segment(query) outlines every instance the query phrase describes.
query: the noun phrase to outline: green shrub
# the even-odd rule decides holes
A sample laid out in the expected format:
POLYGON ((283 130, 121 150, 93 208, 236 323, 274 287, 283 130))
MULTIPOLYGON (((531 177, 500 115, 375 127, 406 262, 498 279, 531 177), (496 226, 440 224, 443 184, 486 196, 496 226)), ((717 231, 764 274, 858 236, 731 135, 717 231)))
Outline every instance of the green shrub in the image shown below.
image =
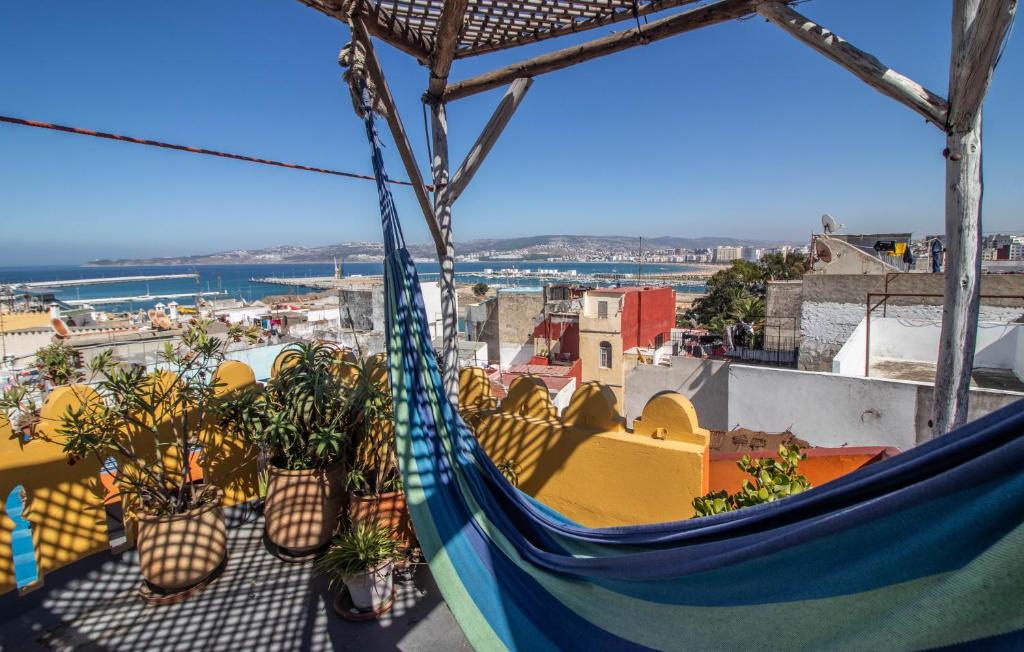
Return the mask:
POLYGON ((738 467, 753 477, 753 482, 745 480, 739 492, 731 495, 726 491, 712 492, 694 499, 692 504, 696 512, 695 517, 701 517, 731 511, 745 507, 770 502, 806 491, 811 485, 805 476, 798 474, 798 463, 806 457, 797 445, 780 444, 778 451, 778 459, 770 458, 753 459, 746 455, 737 462, 738 467))
POLYGON ((84 375, 79 367, 80 361, 77 351, 71 346, 61 340, 52 344, 42 347, 35 352, 35 366, 40 372, 44 379, 49 381, 55 386, 67 385, 82 380, 84 375))

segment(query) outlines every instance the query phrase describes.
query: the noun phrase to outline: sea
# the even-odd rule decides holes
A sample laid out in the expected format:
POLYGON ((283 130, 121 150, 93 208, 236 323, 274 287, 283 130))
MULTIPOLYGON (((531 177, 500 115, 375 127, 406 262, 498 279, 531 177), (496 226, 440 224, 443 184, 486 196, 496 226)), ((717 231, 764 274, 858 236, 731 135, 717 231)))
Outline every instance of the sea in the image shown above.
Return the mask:
MULTIPOLYGON (((133 266, 48 266, 0 267, 0 285, 18 283, 134 276, 151 276, 190 273, 199 274, 198 283, 192 278, 158 280, 141 282, 82 285, 55 289, 57 299, 78 301, 132 296, 131 302, 96 304, 97 309, 113 312, 147 309, 159 302, 167 303, 172 300, 155 295, 190 295, 176 300, 183 304, 192 304, 195 292, 212 293, 209 298, 235 298, 253 301, 268 295, 299 294, 316 291, 311 289, 271 284, 255 283, 250 279, 267 277, 290 278, 333 276, 333 263, 133 266)), ((586 278, 594 274, 636 274, 637 264, 628 262, 554 262, 488 261, 456 263, 456 281, 462 283, 482 282, 495 287, 534 286, 558 281, 586 283, 601 286, 614 286, 615 281, 586 278), (555 274, 542 279, 511 275, 485 275, 486 270, 555 270, 555 274)), ((346 262, 343 269, 346 276, 378 276, 384 274, 381 262, 346 262)), ((696 267, 679 264, 660 264, 645 263, 641 269, 642 275, 699 271, 696 267)), ((435 262, 416 263, 422 281, 437 280, 440 266, 435 262)), ((703 282, 674 283, 677 292, 704 292, 703 282)), ((623 284, 636 283, 626 279, 623 284)))

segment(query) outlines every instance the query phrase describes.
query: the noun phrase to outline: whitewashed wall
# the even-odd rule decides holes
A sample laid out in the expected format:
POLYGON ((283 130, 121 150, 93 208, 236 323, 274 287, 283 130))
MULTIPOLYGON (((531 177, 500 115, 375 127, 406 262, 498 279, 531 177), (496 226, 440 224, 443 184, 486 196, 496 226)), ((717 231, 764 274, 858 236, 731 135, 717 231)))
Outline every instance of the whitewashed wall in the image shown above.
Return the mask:
MULTIPOLYGON (((894 317, 876 317, 871 319, 870 338, 870 349, 872 360, 886 359, 933 363, 937 360, 942 321, 933 319, 914 319, 894 317)), ((1024 363, 1020 341, 1024 336, 1024 324, 981 322, 978 327, 976 348, 975 367, 1014 369, 1019 376, 1024 363)), ((867 327, 866 320, 862 320, 833 360, 832 372, 845 375, 863 375, 867 327)))
POLYGON ((768 432, 781 432, 788 429, 815 446, 833 447, 850 446, 895 446, 902 449, 911 448, 916 442, 915 422, 918 384, 822 373, 758 367, 733 364, 729 366, 728 420, 730 429, 737 426, 768 432))
MULTIPOLYGON (((932 386, 923 383, 731 364, 728 368, 728 429, 738 426, 769 432, 781 432, 788 429, 813 445, 827 447, 860 446, 893 446, 905 450, 931 437, 930 427, 932 386)), ((1018 402, 1024 395, 1012 392, 976 389, 971 391, 968 421, 973 420, 1009 404, 1018 402)))

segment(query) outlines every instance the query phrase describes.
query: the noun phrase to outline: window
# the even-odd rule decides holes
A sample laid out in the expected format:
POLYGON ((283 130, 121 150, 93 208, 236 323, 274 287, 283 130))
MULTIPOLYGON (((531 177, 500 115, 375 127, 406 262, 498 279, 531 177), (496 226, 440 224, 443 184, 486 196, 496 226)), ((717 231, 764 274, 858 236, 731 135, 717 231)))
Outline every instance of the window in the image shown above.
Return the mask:
POLYGON ((655 348, 661 348, 664 342, 663 334, 660 333, 656 335, 655 340, 655 348))
POLYGON ((599 345, 599 365, 603 368, 612 368, 612 348, 610 343, 606 342, 601 342, 599 345))
POLYGON ((598 318, 603 319, 608 319, 608 301, 598 301, 598 318))

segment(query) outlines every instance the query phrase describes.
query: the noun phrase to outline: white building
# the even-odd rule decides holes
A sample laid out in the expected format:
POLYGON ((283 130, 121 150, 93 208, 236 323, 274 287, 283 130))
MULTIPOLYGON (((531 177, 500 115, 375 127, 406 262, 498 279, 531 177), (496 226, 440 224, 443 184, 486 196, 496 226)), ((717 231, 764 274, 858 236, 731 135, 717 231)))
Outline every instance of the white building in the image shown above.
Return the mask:
POLYGON ((729 262, 741 259, 743 256, 744 248, 737 246, 720 246, 715 248, 714 257, 714 261, 717 263, 729 262))

